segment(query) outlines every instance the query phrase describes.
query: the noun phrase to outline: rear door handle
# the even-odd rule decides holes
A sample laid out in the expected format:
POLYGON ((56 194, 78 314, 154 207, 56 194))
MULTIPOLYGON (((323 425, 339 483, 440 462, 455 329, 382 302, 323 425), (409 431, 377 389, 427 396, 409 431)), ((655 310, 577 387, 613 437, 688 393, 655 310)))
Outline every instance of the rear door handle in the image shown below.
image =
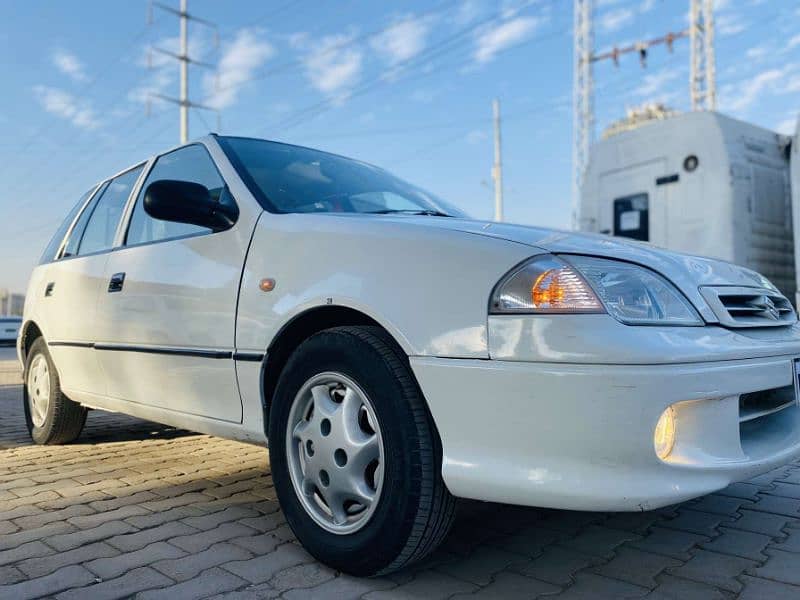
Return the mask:
POLYGON ((53 292, 54 292, 55 282, 49 282, 46 286, 45 293, 45 297, 49 297, 52 296, 53 292))
POLYGON ((109 283, 108 288, 109 293, 121 292, 123 288, 125 277, 125 273, 124 272, 120 273, 117 273, 112 276, 109 283))

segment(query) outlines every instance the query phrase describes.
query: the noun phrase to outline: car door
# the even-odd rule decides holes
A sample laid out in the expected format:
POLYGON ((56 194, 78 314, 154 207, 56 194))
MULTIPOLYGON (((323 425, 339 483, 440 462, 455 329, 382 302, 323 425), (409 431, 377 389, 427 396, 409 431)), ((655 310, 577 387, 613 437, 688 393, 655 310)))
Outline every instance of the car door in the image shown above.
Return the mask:
POLYGON ((108 382, 107 392, 110 397, 147 406, 158 411, 169 411, 240 423, 242 414, 233 358, 236 310, 241 271, 257 215, 255 211, 242 210, 237 223, 229 230, 213 233, 205 227, 157 220, 148 215, 143 206, 143 198, 149 184, 162 180, 187 181, 204 185, 213 196, 230 192, 204 145, 195 144, 167 153, 157 159, 140 190, 132 209, 123 246, 113 253, 106 266, 104 284, 109 287, 99 298, 97 351, 99 360, 108 382))
POLYGON ((44 297, 42 313, 44 317, 43 329, 64 390, 78 400, 91 401, 91 395, 105 395, 105 384, 92 346, 95 334, 97 299, 103 287, 105 268, 129 196, 144 167, 140 165, 121 174, 100 186, 84 207, 58 251, 54 261, 48 265, 41 282, 41 288, 34 291, 44 297))

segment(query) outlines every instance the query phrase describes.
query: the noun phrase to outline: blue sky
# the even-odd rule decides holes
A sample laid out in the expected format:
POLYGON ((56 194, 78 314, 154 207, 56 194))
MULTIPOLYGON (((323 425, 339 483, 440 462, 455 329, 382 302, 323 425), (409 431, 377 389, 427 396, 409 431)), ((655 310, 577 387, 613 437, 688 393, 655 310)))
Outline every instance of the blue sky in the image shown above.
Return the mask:
MULTIPOLYGON (((491 100, 497 96, 502 102, 506 220, 561 228, 569 224, 571 140, 572 0, 437 0, 401 2, 293 0, 229 1, 189 0, 190 12, 219 24, 219 46, 209 28, 192 24, 190 50, 195 59, 218 65, 214 70, 192 67, 190 85, 192 99, 220 109, 222 133, 260 136, 313 146, 374 162, 450 200, 478 218, 491 218, 491 100)), ((0 127, 0 165, 5 191, 0 201, 0 286, 23 291, 30 271, 52 232, 83 191, 95 182, 178 141, 178 109, 169 103, 145 101, 155 93, 178 95, 177 64, 147 49, 152 46, 177 51, 178 20, 160 9, 153 9, 154 23, 146 25, 146 0, 1 1, 0 6, 0 127)), ((717 64, 720 111, 776 130, 791 131, 800 107, 800 7, 790 0, 717 0, 717 64)), ((681 110, 688 109, 688 42, 682 39, 671 54, 663 47, 652 50, 645 70, 634 55, 623 59, 619 68, 605 62, 595 67, 598 133, 628 107, 659 100, 681 110)), ((597 51, 685 28, 689 0, 596 0, 595 34, 597 51)), ((191 137, 217 129, 216 113, 191 111, 191 137)))

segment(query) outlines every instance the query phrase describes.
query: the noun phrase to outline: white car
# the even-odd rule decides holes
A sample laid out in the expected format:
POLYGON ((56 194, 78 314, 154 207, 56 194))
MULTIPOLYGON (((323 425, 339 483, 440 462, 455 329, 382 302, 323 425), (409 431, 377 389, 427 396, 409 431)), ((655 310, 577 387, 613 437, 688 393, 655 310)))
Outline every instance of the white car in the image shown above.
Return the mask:
POLYGON ((564 509, 645 511, 705 494, 791 461, 800 454, 800 415, 797 387, 800 328, 790 302, 763 276, 728 263, 672 253, 644 244, 605 237, 471 220, 439 199, 368 164, 301 147, 247 138, 210 136, 131 167, 90 190, 67 217, 32 274, 18 351, 25 368, 25 409, 32 438, 42 444, 67 443, 79 436, 88 408, 116 411, 163 423, 269 447, 272 476, 287 522, 310 553, 333 567, 359 576, 386 573, 422 558, 440 543, 452 521, 456 497, 564 509))
POLYGON ((16 343, 23 318, 14 316, 0 316, 0 344, 12 344, 16 343))

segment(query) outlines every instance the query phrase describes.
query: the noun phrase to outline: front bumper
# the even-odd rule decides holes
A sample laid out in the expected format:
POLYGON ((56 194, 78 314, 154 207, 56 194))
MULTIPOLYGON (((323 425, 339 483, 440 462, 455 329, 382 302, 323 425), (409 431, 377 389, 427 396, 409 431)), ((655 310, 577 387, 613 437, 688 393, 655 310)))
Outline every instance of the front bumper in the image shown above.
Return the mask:
POLYGON ((771 357, 659 365, 568 364, 411 357, 411 363, 441 436, 443 448, 443 478, 455 496, 515 504, 579 510, 646 510, 690 499, 769 470, 800 456, 800 409, 796 402, 780 410, 740 424, 739 395, 794 385, 794 354, 771 357), (676 441, 672 452, 663 462, 654 454, 653 433, 660 414, 671 405, 676 413, 676 441))

